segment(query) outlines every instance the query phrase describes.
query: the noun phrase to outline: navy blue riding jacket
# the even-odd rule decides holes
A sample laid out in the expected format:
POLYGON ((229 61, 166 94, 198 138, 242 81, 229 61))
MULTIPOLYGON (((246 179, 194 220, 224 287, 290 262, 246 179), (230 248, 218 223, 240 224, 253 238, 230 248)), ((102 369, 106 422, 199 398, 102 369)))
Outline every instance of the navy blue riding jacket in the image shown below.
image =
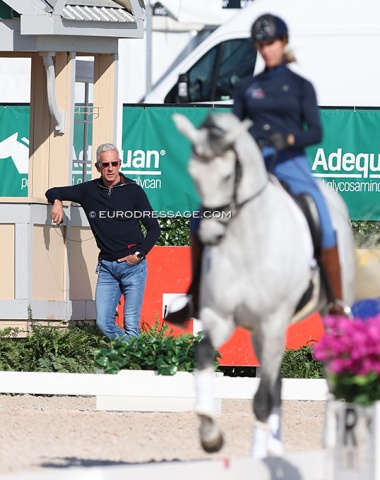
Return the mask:
POLYGON ((120 173, 121 182, 112 187, 106 187, 101 178, 71 186, 50 188, 45 195, 49 202, 53 204, 56 199, 72 201, 81 205, 87 217, 98 247, 100 251, 100 258, 109 261, 113 261, 138 251, 145 255, 150 251, 157 241, 160 235, 160 228, 149 201, 143 189, 133 181, 120 173), (147 231, 145 238, 140 227, 140 219, 147 231))
POLYGON ((258 75, 244 78, 236 84, 233 96, 234 100, 233 113, 241 120, 249 117, 254 123, 250 130, 253 137, 264 142, 270 134, 276 133, 293 134, 295 139, 295 145, 281 152, 277 160, 279 162, 304 153, 304 147, 319 143, 322 138, 322 127, 314 87, 310 82, 289 69, 284 63, 272 70, 265 70, 258 75))
POLYGON ((336 244, 336 236, 327 207, 325 200, 312 173, 305 151, 305 147, 319 143, 322 139, 322 127, 314 87, 309 81, 288 69, 284 63, 271 70, 267 69, 255 76, 243 79, 235 85, 233 112, 240 120, 250 118, 253 122, 250 132, 260 145, 268 144, 268 139, 273 133, 293 134, 296 143, 276 153, 273 148, 264 147, 262 151, 266 167, 283 182, 287 183, 293 194, 309 193, 316 203, 321 222, 321 244, 323 248, 330 248, 336 244))

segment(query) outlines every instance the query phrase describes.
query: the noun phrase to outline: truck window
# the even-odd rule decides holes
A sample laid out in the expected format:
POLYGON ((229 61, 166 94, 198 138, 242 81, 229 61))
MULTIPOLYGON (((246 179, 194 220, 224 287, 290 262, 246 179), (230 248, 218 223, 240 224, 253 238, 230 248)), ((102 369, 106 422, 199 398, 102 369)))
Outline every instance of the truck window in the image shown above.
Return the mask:
MULTIPOLYGON (((247 38, 230 40, 221 43, 211 49, 187 72, 188 86, 188 93, 189 103, 201 102, 222 101, 231 100, 234 84, 245 76, 253 74, 257 53, 247 38)), ((176 101, 177 85, 175 85, 165 99, 165 103, 173 103, 176 101)))
POLYGON ((189 102, 202 102, 213 99, 213 91, 214 77, 213 73, 217 62, 220 46, 218 45, 209 51, 188 71, 189 93, 189 102))
POLYGON ((232 98, 232 91, 235 84, 242 78, 246 76, 253 75, 257 55, 257 51, 253 47, 251 41, 244 39, 240 39, 222 43, 221 54, 221 58, 217 74, 215 77, 215 90, 213 100, 218 101, 228 100, 232 98))

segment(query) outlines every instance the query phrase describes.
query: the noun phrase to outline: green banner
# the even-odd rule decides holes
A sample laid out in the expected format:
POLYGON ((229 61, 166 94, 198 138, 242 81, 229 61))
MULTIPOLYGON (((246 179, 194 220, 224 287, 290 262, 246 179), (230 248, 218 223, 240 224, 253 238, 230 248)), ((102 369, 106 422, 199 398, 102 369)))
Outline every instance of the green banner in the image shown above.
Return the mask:
MULTIPOLYGON (((197 126, 212 109, 208 107, 146 106, 124 106, 123 127, 123 168, 126 174, 135 179, 146 191, 155 210, 187 212, 197 208, 199 200, 187 171, 187 164, 190 153, 190 145, 176 129, 171 117, 172 113, 183 113, 197 126)), ((379 196, 380 186, 380 139, 378 132, 380 121, 380 110, 323 109, 321 113, 324 130, 323 142, 319 145, 309 148, 307 152, 314 175, 340 193, 347 204, 351 220, 380 220, 379 196)), ((227 111, 224 107, 214 111, 227 111)))
POLYGON ((29 106, 18 106, 0 106, 0 197, 24 197, 28 195, 28 187, 29 143, 29 106))
POLYGON ((380 207, 379 203, 380 197, 380 110, 322 110, 322 117, 324 136, 322 144, 308 149, 308 153, 314 175, 331 186, 334 190, 339 192, 342 196, 349 208, 351 220, 380 220, 380 207))
MULTIPOLYGON (((212 108, 208 106, 164 106, 135 105, 123 107, 122 144, 122 172, 144 188, 155 210, 167 216, 188 215, 199 207, 199 199, 187 170, 187 165, 190 154, 190 143, 177 131, 172 118, 173 113, 182 113, 198 126, 210 112, 229 111, 226 107, 212 108)), ((347 204, 352 220, 380 220, 379 196, 380 188, 380 137, 378 133, 380 122, 380 110, 358 109, 323 109, 321 113, 324 130, 323 142, 307 150, 314 175, 340 193, 347 204)), ((0 196, 27 197, 27 186, 29 155, 29 106, 8 105, 0 107, 0 196)), ((82 166, 84 138, 91 140, 91 124, 85 127, 87 116, 78 113, 75 118, 73 171, 72 183, 77 183, 90 178, 91 168, 88 164, 86 175, 82 175, 82 166)), ((91 158, 91 143, 86 157, 91 158)))
POLYGON ((178 132, 172 119, 173 113, 181 113, 187 116, 197 127, 211 110, 210 108, 186 107, 132 107, 125 106, 123 112, 122 172, 143 187, 147 194, 154 210, 175 216, 181 214, 189 216, 193 210, 198 209, 199 199, 192 180, 187 171, 187 165, 191 150, 190 142, 183 135, 178 132))

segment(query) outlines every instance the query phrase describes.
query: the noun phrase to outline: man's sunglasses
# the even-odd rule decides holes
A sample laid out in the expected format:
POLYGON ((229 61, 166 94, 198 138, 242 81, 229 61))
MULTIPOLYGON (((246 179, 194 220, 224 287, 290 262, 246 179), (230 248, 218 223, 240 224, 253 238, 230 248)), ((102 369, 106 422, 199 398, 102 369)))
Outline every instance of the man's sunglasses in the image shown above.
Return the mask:
POLYGON ((120 162, 118 161, 114 161, 110 162, 102 162, 100 163, 99 161, 99 166, 104 169, 109 167, 110 163, 112 166, 112 167, 116 167, 118 166, 120 162))

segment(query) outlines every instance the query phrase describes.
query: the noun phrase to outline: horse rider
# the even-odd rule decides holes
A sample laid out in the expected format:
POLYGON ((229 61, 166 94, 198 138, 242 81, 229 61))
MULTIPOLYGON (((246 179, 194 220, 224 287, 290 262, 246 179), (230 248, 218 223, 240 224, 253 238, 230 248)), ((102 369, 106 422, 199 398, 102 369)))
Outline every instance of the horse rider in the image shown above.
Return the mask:
MULTIPOLYGON (((321 242, 320 261, 325 272, 334 301, 330 307, 329 314, 345 315, 342 299, 342 290, 341 273, 336 233, 332 224, 325 200, 313 176, 304 148, 322 141, 322 126, 314 87, 309 81, 290 70, 287 65, 296 60, 287 47, 289 38, 287 25, 280 17, 270 14, 263 14, 252 24, 251 35, 254 46, 265 61, 265 70, 257 75, 243 78, 234 86, 233 101, 233 113, 241 120, 248 118, 252 120, 253 124, 249 131, 261 148, 267 170, 275 175, 281 182, 285 183, 294 195, 305 193, 312 197, 317 207, 321 225, 321 242)), ((193 316, 197 316, 202 246, 196 233, 197 227, 193 225, 191 235, 193 280, 187 295, 188 303, 181 310, 169 313, 166 318, 174 323, 183 323, 193 316)))

